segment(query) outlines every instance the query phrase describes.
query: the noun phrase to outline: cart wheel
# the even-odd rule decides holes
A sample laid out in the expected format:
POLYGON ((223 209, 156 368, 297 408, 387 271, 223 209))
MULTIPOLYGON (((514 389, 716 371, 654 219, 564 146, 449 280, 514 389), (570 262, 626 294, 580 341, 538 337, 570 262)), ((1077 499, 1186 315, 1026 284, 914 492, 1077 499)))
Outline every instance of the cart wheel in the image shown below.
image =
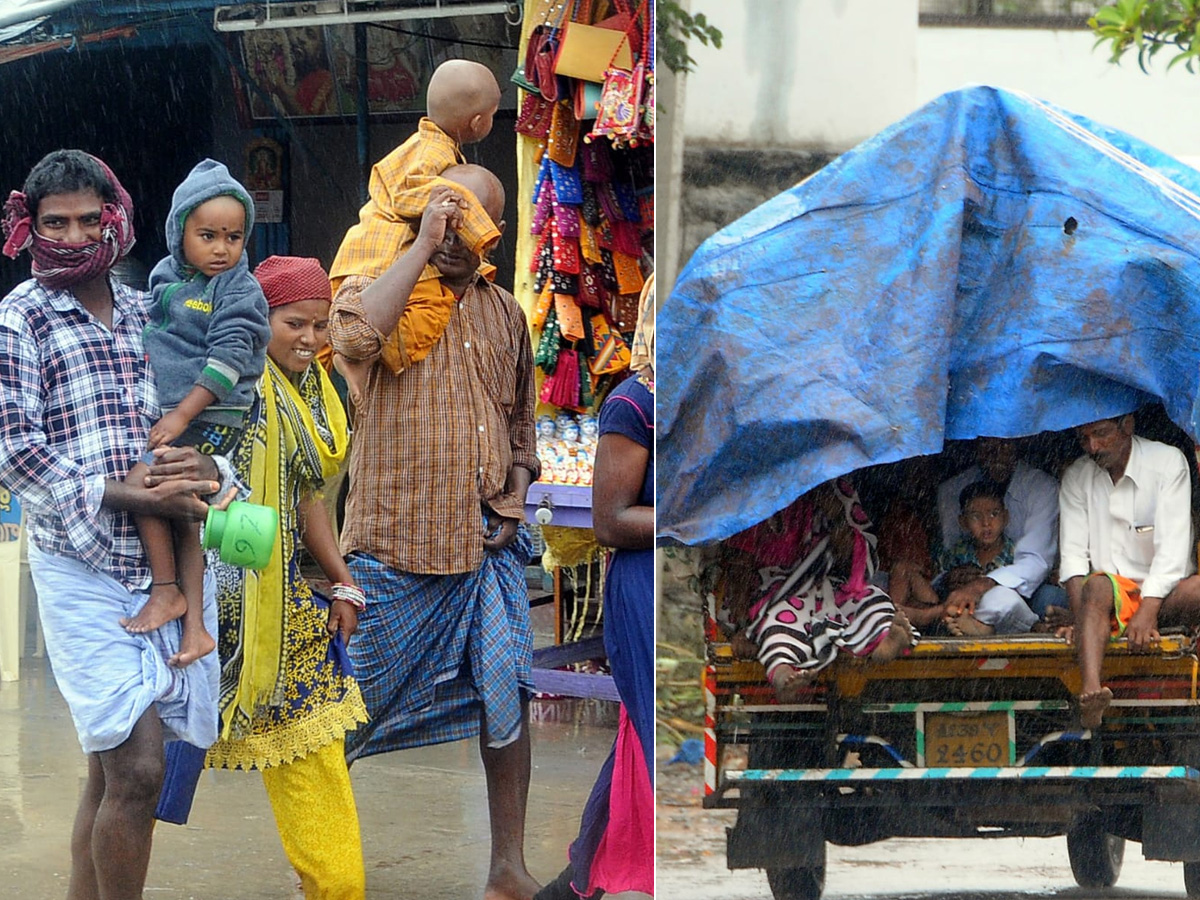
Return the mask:
POLYGON ((823 890, 825 881, 825 866, 823 862, 820 866, 796 868, 767 868, 767 876, 774 900, 819 900, 823 890))
POLYGON ((1185 886, 1188 898, 1200 898, 1200 862, 1183 862, 1185 886))
MULTIPOLYGON (((1079 886, 1090 888, 1111 887, 1117 882, 1123 862, 1125 839, 1105 832, 1101 817, 1093 814, 1078 818, 1067 834, 1067 847, 1073 876, 1079 886)), ((1195 874, 1200 877, 1200 869, 1195 874)))

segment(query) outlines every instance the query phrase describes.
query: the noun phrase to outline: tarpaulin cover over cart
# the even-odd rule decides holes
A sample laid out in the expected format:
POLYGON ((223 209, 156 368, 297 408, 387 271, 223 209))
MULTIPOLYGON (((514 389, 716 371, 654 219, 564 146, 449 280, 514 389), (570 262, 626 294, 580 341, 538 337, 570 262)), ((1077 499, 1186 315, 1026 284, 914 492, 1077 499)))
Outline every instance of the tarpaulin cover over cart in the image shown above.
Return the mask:
POLYGON ((659 534, 691 544, 720 540, 752 525, 830 477, 871 465, 942 451, 945 440, 987 435, 1013 437, 1061 429, 1161 401, 1171 419, 1194 437, 1200 341, 1200 173, 1138 140, 1020 93, 980 86, 948 93, 850 151, 790 190, 770 200, 705 241, 685 267, 660 314, 657 354, 657 518, 659 534))

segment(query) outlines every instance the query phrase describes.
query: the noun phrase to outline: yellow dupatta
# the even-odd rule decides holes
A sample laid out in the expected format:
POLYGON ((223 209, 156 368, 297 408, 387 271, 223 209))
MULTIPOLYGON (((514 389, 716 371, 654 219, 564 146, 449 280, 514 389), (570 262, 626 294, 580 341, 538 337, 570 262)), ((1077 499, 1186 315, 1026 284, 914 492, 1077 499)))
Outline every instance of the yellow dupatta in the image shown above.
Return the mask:
POLYGON ((248 475, 251 501, 279 510, 279 534, 268 565, 260 571, 244 570, 242 581, 241 671, 232 701, 223 720, 221 739, 229 739, 234 721, 251 719, 258 705, 282 703, 282 687, 279 683, 283 648, 284 596, 288 583, 288 568, 294 555, 299 532, 298 505, 303 493, 336 474, 346 455, 349 436, 346 414, 331 381, 320 365, 310 364, 296 385, 269 357, 259 387, 261 399, 257 421, 251 424, 246 437, 252 440, 248 475))

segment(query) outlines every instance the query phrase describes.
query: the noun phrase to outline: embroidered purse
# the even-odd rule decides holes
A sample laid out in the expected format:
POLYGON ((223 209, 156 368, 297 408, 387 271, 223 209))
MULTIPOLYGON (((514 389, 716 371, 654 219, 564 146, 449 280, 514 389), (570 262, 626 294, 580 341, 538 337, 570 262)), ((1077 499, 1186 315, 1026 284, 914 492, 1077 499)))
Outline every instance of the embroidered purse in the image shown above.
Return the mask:
POLYGON ((579 169, 574 166, 566 166, 551 160, 550 167, 550 174, 554 188, 555 198, 558 203, 576 206, 582 205, 583 199, 583 187, 579 169))
POLYGON ((554 305, 559 331, 564 339, 570 341, 576 341, 584 338, 585 334, 581 310, 576 303, 573 295, 564 294, 555 291, 554 305))
POLYGON ((553 267, 555 271, 568 274, 579 275, 581 270, 581 259, 578 239, 565 237, 555 232, 553 239, 553 267))
POLYGON ((637 257, 615 250, 612 255, 618 290, 621 294, 639 295, 644 284, 644 280, 637 257))
POLYGON ((540 328, 544 329, 548 317, 553 305, 553 292, 544 288, 540 290, 535 308, 532 324, 535 329, 540 328))
POLYGON ((636 146, 641 112, 642 93, 646 69, 646 55, 648 51, 649 22, 645 21, 647 9, 644 1, 641 12, 643 20, 642 30, 643 34, 641 56, 631 69, 625 69, 616 65, 616 56, 611 60, 605 74, 598 113, 594 124, 586 139, 608 137, 614 144, 636 146))
POLYGON ((619 333, 613 330, 603 314, 598 314, 591 317, 594 352, 588 368, 597 376, 617 372, 629 367, 631 356, 628 346, 619 333))
POLYGON ((545 139, 549 135, 553 111, 553 105, 544 99, 537 91, 525 94, 522 103, 514 128, 517 133, 539 140, 545 139))
POLYGON ((607 308, 608 292, 604 289, 599 275, 591 265, 584 265, 579 278, 579 292, 576 297, 577 303, 582 307, 587 307, 593 309, 603 310, 607 308))
POLYGON ((550 130, 547 140, 546 154, 554 161, 568 168, 574 166, 581 130, 579 121, 574 117, 573 104, 567 101, 554 103, 550 130))
POLYGON ((559 234, 566 237, 579 238, 581 233, 581 228, 578 207, 561 205, 556 201, 553 208, 554 216, 553 225, 559 234))
POLYGON ((548 374, 553 373, 556 367, 559 353, 560 337, 561 333, 557 321, 555 309, 551 307, 545 320, 535 353, 535 364, 548 374))

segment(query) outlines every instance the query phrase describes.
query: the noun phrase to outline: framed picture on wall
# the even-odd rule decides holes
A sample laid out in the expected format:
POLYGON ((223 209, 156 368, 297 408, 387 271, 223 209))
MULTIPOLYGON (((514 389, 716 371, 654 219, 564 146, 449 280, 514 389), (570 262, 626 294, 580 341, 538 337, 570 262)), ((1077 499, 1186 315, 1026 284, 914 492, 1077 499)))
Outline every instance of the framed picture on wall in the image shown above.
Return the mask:
MULTIPOLYGON (((355 116, 358 92, 353 25, 333 25, 243 31, 239 40, 243 66, 253 85, 240 85, 251 120, 268 120, 280 115, 297 120, 355 116)), ((444 59, 455 57, 477 60, 492 69, 503 89, 502 108, 515 108, 515 93, 506 79, 516 65, 517 30, 506 24, 502 15, 373 24, 367 25, 367 100, 370 114, 424 113, 424 89, 432 70, 444 59)))

